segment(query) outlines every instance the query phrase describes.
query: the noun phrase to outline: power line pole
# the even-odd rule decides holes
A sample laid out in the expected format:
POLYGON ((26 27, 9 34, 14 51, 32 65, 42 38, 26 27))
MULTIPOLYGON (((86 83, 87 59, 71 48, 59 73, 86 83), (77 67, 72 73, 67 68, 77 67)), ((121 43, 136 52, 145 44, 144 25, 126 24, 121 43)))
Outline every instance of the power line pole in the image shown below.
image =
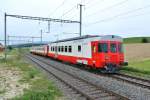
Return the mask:
MULTIPOLYGON (((23 19, 33 20, 42 21, 56 22, 63 23, 81 23, 79 21, 67 20, 60 19, 48 18, 40 17, 26 16, 18 15, 14 15, 6 14, 5 12, 4 17, 4 37, 5 43, 4 41, 5 47, 5 61, 7 57, 7 17, 11 17, 23 19)), ((33 43, 33 38, 32 41, 33 43)), ((50 32, 50 29, 49 30, 50 32)))
POLYGON ((4 27, 5 25, 4 30, 5 34, 4 38, 5 42, 4 41, 5 47, 5 61, 7 57, 7 35, 6 37, 7 33, 6 29, 7 31, 6 26, 7 26, 6 23, 7 19, 6 18, 6 12, 4 15, 4 27))
POLYGON ((32 48, 33 46, 34 36, 33 38, 32 36, 32 48))
POLYGON ((42 42, 42 28, 41 30, 41 44, 42 42))
POLYGON ((10 43, 9 35, 7 41, 8 47, 10 43))
POLYGON ((79 21, 80 27, 79 32, 80 34, 80 38, 82 34, 82 7, 85 5, 79 4, 80 8, 80 23, 79 21))
POLYGON ((50 21, 48 21, 48 33, 50 33, 50 21))

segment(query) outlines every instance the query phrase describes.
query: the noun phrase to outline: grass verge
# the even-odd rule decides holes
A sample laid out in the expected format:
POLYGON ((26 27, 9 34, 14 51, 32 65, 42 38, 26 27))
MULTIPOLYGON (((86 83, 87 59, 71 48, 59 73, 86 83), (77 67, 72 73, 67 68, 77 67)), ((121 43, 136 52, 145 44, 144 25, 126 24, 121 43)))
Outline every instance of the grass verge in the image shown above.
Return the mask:
POLYGON ((4 52, 0 52, 0 58, 2 59, 4 55, 4 52))
POLYGON ((129 65, 127 67, 123 67, 121 70, 121 72, 127 73, 132 75, 137 76, 148 78, 150 78, 150 59, 148 59, 146 60, 134 62, 129 62, 129 65))
MULTIPOLYGON (((16 97, 12 98, 12 100, 55 100, 62 96, 61 92, 55 87, 54 83, 47 79, 47 77, 41 73, 40 72, 40 71, 24 60, 21 56, 19 52, 22 50, 20 49, 15 49, 10 52, 9 51, 8 57, 6 62, 4 59, 0 59, 0 65, 4 67, 7 67, 11 69, 16 68, 20 70, 21 72, 22 77, 21 80, 18 81, 21 83, 29 83, 29 87, 28 89, 24 89, 24 93, 23 94, 16 97)), ((3 92, 2 90, 1 92, 3 92)))

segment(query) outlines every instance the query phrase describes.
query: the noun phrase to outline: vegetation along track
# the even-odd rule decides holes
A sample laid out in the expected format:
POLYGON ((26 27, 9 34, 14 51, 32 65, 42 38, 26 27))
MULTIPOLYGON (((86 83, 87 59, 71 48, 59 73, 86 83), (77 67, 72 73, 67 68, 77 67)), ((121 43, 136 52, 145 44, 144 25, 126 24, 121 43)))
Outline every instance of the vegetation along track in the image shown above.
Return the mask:
POLYGON ((33 61, 35 63, 39 66, 41 67, 49 73, 56 77, 58 79, 62 81, 71 88, 86 98, 86 99, 91 100, 126 100, 128 99, 118 94, 113 93, 104 89, 105 88, 98 87, 93 84, 86 81, 75 76, 74 76, 71 74, 57 68, 53 65, 52 65, 47 62, 43 60, 45 59, 39 59, 39 57, 31 55, 32 54, 26 55, 26 57, 33 61))
POLYGON ((145 79, 132 76, 124 74, 119 73, 117 74, 112 75, 109 77, 115 78, 119 80, 121 80, 135 85, 145 88, 150 89, 150 80, 145 79))

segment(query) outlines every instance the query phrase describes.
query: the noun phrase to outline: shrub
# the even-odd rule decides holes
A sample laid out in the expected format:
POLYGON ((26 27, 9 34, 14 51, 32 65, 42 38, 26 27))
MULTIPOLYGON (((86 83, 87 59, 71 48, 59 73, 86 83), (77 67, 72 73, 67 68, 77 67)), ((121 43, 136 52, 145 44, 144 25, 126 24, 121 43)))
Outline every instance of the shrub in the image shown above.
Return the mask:
POLYGON ((14 49, 11 47, 13 46, 11 46, 6 47, 10 50, 14 49))
POLYGON ((142 38, 142 41, 140 42, 144 43, 148 43, 149 42, 147 38, 142 38))

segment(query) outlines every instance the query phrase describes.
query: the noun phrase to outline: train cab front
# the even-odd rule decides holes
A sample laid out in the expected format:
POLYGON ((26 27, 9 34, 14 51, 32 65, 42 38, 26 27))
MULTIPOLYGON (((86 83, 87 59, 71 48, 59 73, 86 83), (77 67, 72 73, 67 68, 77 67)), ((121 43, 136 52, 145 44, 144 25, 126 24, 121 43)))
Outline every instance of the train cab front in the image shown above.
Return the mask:
POLYGON ((118 71, 122 66, 124 63, 124 58, 123 47, 122 42, 114 41, 101 41, 97 43, 97 53, 98 57, 96 58, 99 63, 100 68, 101 70, 101 72, 106 73, 114 73, 118 72, 118 71))
POLYGON ((115 41, 111 41, 107 42, 108 46, 107 49, 108 47, 108 52, 104 54, 104 58, 105 64, 104 68, 107 73, 114 73, 118 72, 118 71, 122 66, 124 63, 124 57, 123 46, 121 42, 115 41))

